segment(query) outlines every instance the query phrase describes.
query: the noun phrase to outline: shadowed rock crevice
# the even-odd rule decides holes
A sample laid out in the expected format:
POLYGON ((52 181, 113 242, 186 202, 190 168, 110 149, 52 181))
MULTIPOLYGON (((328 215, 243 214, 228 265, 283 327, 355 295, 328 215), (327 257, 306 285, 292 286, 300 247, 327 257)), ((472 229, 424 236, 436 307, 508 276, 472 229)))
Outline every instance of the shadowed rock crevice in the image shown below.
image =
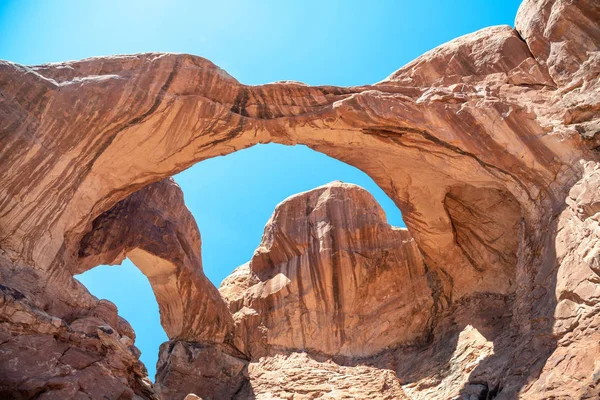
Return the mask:
POLYGON ((453 187, 446 196, 444 203, 451 220, 457 244, 474 267, 479 271, 487 274, 486 279, 495 281, 499 287, 503 287, 503 292, 508 293, 515 283, 515 269, 518 261, 517 255, 522 218, 522 214, 518 203, 510 193, 501 190, 488 188, 476 188, 472 186, 453 187))

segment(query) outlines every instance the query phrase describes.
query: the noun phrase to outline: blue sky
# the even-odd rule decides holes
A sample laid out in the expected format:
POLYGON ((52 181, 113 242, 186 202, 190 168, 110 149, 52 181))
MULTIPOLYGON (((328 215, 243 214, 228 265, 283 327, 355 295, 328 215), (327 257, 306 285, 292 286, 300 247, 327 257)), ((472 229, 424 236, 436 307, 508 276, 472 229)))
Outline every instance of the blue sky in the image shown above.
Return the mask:
MULTIPOLYGON (((310 84, 355 85, 377 82, 421 54, 449 40, 487 26, 503 24, 513 25, 519 0, 326 1, 322 0, 207 1, 179 0, 160 1, 0 0, 0 58, 24 64, 35 64, 77 59, 93 56, 158 51, 182 52, 205 56, 245 84, 258 84, 282 80, 295 80, 310 84)), ((279 202, 288 196, 334 180, 359 184, 371 192, 384 208, 391 224, 402 225, 400 213, 387 196, 361 171, 302 146, 288 147, 273 144, 257 146, 226 156, 205 161, 174 177, 184 190, 186 203, 196 218, 202 235, 204 271, 216 285, 232 270, 249 259, 260 241, 264 225, 279 202)), ((78 277, 95 296, 111 300, 118 306, 120 314, 130 321, 138 336, 136 344, 142 351, 142 358, 153 379, 159 344, 167 339, 159 323, 158 308, 147 279, 127 260, 122 267, 98 267, 78 277)))

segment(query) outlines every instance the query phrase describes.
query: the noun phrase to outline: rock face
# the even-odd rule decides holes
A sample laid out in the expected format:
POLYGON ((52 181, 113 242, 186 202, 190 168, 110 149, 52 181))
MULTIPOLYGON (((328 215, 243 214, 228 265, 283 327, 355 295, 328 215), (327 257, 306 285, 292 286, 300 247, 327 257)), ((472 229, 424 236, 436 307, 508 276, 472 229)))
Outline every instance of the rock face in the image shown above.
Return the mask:
POLYGON ((424 340, 431 326, 436 306, 434 302, 435 276, 428 276, 421 254, 407 230, 389 226, 386 222, 384 212, 371 195, 360 187, 337 182, 291 197, 280 204, 267 224, 262 241, 250 262, 240 267, 221 284, 220 292, 228 301, 240 335, 236 344, 247 351, 253 360, 271 354, 279 349, 305 351, 333 356, 364 357, 398 344, 412 344, 424 340))
POLYGON ((204 400, 219 399, 244 398, 249 389, 248 361, 245 355, 234 348, 219 344, 203 344, 195 342, 171 341, 162 344, 159 352, 160 356, 157 365, 157 383, 155 387, 162 399, 182 399, 189 394, 200 394, 204 400))
POLYGON ((595 398, 600 384, 596 355, 599 341, 598 180, 600 137, 600 6, 594 0, 524 0, 513 28, 506 26, 488 28, 456 39, 425 54, 376 84, 349 88, 307 86, 292 82, 245 86, 205 59, 189 55, 150 53, 28 67, 0 61, 0 282, 4 294, 0 317, 0 390, 25 398, 39 396, 66 398, 150 398, 157 394, 147 385, 132 342, 131 329, 91 295, 71 277, 76 273, 129 256, 150 279, 161 308, 161 319, 171 341, 163 346, 157 390, 165 398, 175 398, 187 389, 204 398, 224 394, 240 398, 289 396, 302 384, 293 396, 350 397, 349 386, 361 386, 365 397, 454 398, 595 398), (201 273, 199 233, 181 198, 166 178, 205 159, 264 142, 305 145, 366 171, 400 208, 410 234, 388 228, 376 214, 355 212, 372 204, 359 194, 342 207, 339 196, 313 192, 309 208, 290 199, 287 211, 273 217, 257 255, 222 287, 227 303, 201 273), (388 302, 384 297, 399 281, 409 283, 388 302), (185 371, 184 365, 199 365, 212 356, 210 368, 185 371), (359 366, 393 371, 374 380, 373 370, 359 366), (314 374, 299 369, 303 363, 323 370, 314 374), (313 281, 301 267, 324 274, 313 281), (384 272, 385 251, 394 270, 384 272), (374 274, 352 276, 352 272, 377 269, 374 274), (274 382, 274 369, 283 368, 280 381, 274 382), (224 392, 226 386, 240 388, 234 393, 224 392), (399 320, 384 322, 388 312, 399 320), (364 308, 382 313, 381 320, 364 308), (44 349, 34 358, 30 349, 44 349), (41 372, 39 360, 49 360, 41 372))
POLYGON ((194 219, 184 203, 182 190, 171 178, 147 186, 118 203, 93 221, 92 228, 81 240, 74 272, 81 273, 101 264, 120 264, 127 256, 149 278, 159 306, 162 324, 169 338, 186 340, 207 337, 219 342, 232 335, 233 321, 222 298, 203 273, 200 250, 201 245, 200 234, 194 219))
POLYGON ((402 389, 396 376, 392 371, 365 366, 353 367, 342 366, 330 361, 318 362, 305 353, 295 353, 289 356, 279 355, 268 358, 264 358, 259 362, 252 365, 251 369, 254 385, 253 398, 264 400, 269 399, 319 398, 328 399, 342 398, 349 399, 383 399, 387 400, 410 399, 402 389), (286 375, 281 376, 284 370, 286 375))
POLYGON ((135 335, 130 325, 117 315, 117 307, 103 299, 85 313, 82 309, 79 314, 65 320, 48 314, 38 309, 22 292, 0 285, 0 398, 13 399, 99 399, 103 398, 120 399, 146 398, 157 399, 144 366, 139 360, 140 352, 133 344, 135 335))
MULTIPOLYGON (((140 352, 133 346, 135 335, 129 324, 117 315, 117 308, 105 299, 99 302, 80 285, 72 282, 68 303, 55 304, 66 296, 35 295, 33 282, 41 277, 21 277, 28 269, 2 269, 4 281, 18 284, 18 290, 2 285, 4 305, 0 312, 1 333, 4 344, 0 350, 8 364, 0 366, 0 392, 30 398, 44 393, 42 397, 60 399, 87 395, 92 398, 131 398, 135 394, 147 398, 159 398, 147 377, 146 369, 139 361, 140 352), (39 365, 46 356, 51 360, 48 364, 39 365), (96 381, 103 383, 96 388, 96 381), (46 311, 55 308, 50 315, 46 311), (24 376, 31 379, 23 381, 24 376)), ((205 337, 209 343, 225 343, 233 339, 233 320, 225 302, 202 272, 199 231, 191 214, 185 206, 181 190, 172 179, 166 179, 140 189, 96 218, 82 239, 71 274, 80 273, 101 264, 119 264, 128 256, 149 279, 159 304, 162 325, 170 338, 177 342, 190 338, 199 342, 205 337)), ((194 382, 215 392, 231 383, 222 378, 219 385, 201 379, 194 382)), ((58 290, 62 289, 58 281, 50 285, 58 290)), ((245 367, 246 361, 237 361, 245 367)))

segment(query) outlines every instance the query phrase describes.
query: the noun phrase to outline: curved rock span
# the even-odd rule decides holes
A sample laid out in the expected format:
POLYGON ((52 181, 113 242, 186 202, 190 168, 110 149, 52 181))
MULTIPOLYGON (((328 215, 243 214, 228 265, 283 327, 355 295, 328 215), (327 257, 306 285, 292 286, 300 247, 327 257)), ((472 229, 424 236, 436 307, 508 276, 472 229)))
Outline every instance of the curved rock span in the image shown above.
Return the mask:
POLYGON ((595 398, 599 391, 600 259, 599 253, 600 7, 595 0, 524 0, 514 26, 489 27, 433 49, 377 84, 346 88, 285 82, 256 86, 245 86, 205 59, 189 55, 153 53, 32 66, 0 63, 0 394, 20 398, 182 398, 190 392, 205 398, 369 397, 374 398, 595 398), (226 280, 218 292, 202 273, 199 232, 178 188, 167 178, 202 160, 266 142, 305 145, 357 167, 369 174, 401 209, 408 231, 390 228, 372 198, 359 188, 335 183, 289 199, 277 207, 255 256, 226 280), (133 342, 135 334, 110 302, 96 300, 71 276, 103 263, 117 263, 127 256, 148 276, 160 306, 162 323, 171 341, 162 346, 156 386, 149 383, 133 342))

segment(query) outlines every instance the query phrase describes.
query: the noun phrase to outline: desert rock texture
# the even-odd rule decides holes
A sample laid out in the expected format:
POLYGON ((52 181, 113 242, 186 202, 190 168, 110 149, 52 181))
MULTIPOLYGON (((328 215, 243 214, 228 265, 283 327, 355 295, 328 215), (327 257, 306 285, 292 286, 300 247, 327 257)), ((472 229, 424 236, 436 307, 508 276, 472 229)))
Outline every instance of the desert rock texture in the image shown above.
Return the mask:
POLYGON ((207 60, 192 55, 153 53, 32 66, 0 62, 0 397, 22 399, 269 399, 360 398, 383 399, 594 399, 600 394, 600 6, 596 0, 524 0, 513 27, 491 27, 456 39, 428 52, 376 84, 345 88, 286 82, 246 87, 207 60), (217 290, 202 273, 199 230, 171 176, 203 160, 265 142, 305 145, 366 171, 402 211, 407 230, 390 227, 374 199, 361 188, 337 182, 289 198, 278 206, 251 261, 235 270, 217 290), (134 342, 136 335, 111 302, 94 298, 72 276, 101 264, 120 262, 128 256, 150 281, 160 307, 162 324, 170 340, 161 346, 156 383, 150 383, 134 342))
POLYGON ((336 182, 292 197, 280 204, 267 224, 262 241, 250 262, 238 268, 221 285, 220 292, 226 300, 238 326, 236 332, 242 336, 236 346, 245 350, 254 359, 282 350, 306 351, 334 356, 362 357, 378 353, 387 348, 400 344, 411 344, 425 341, 433 322, 434 302, 426 266, 415 242, 406 229, 393 228, 387 224, 383 211, 370 194, 358 186, 336 182))

